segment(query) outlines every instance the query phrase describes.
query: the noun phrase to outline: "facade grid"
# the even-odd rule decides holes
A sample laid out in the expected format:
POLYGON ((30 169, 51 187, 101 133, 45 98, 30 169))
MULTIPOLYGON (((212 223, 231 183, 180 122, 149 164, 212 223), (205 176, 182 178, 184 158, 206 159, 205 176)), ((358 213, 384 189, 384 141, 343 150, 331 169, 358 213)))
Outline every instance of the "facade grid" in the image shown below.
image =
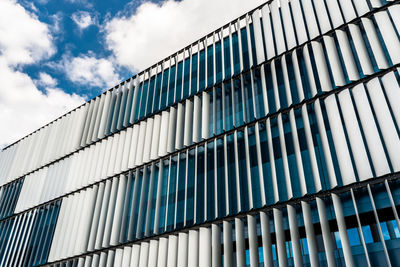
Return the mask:
POLYGON ((179 267, 228 266, 395 266, 400 265, 400 76, 400 0, 271 0, 218 29, 2 150, 0 154, 0 266, 141 266, 179 267))

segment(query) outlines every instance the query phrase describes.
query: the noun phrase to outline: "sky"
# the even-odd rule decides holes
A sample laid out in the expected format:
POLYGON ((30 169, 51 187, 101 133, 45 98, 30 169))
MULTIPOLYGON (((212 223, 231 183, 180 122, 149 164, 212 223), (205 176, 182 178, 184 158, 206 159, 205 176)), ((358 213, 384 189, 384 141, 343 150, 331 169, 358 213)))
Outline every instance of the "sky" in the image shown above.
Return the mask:
POLYGON ((132 0, 111 0, 101 1, 79 0, 0 0, 0 148, 16 141, 51 121, 155 63, 239 16, 263 3, 266 0, 132 0))

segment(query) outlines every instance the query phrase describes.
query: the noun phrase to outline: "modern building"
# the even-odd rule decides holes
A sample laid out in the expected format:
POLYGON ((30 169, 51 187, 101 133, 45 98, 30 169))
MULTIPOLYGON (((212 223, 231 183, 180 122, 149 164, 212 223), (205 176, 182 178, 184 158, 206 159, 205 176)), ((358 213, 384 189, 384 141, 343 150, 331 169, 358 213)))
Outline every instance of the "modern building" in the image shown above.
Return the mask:
POLYGON ((4 149, 0 154, 0 266, 157 266, 161 267, 206 266, 400 266, 400 67, 400 1, 368 0, 272 0, 225 25, 4 149))

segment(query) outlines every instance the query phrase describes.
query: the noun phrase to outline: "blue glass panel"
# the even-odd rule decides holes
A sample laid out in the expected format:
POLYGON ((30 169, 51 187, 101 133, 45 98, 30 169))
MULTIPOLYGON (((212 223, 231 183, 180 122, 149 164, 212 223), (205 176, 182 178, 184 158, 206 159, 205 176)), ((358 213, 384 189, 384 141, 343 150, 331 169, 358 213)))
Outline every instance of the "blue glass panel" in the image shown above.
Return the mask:
POLYGON ((157 75, 155 89, 154 95, 153 106, 152 112, 154 113, 159 111, 160 101, 161 95, 162 83, 161 85, 162 79, 162 74, 161 72, 157 75))
POLYGON ((175 156, 171 158, 170 163, 169 173, 168 196, 167 219, 167 231, 173 230, 174 224, 175 213, 176 193, 177 171, 177 160, 178 160, 177 156, 175 156))
POLYGON ((193 55, 192 56, 192 64, 191 81, 191 94, 189 95, 194 95, 197 91, 197 85, 198 79, 197 81, 198 71, 198 53, 197 53, 193 55))
POLYGON ((145 166, 144 169, 140 170, 141 175, 143 180, 142 185, 141 197, 140 204, 140 216, 138 219, 138 226, 137 230, 138 236, 143 237, 144 233, 145 233, 146 223, 146 218, 147 210, 149 207, 148 203, 149 197, 149 186, 151 178, 151 174, 149 166, 145 166))
POLYGON ((151 209, 150 215, 149 228, 151 236, 154 232, 155 222, 155 213, 157 197, 158 189, 159 172, 159 168, 158 164, 155 164, 152 168, 152 172, 151 191, 149 191, 149 194, 151 194, 151 203, 149 203, 149 209, 151 209))
POLYGON ((299 90, 297 86, 296 81, 293 63, 292 60, 292 54, 288 55, 286 55, 286 63, 289 81, 291 98, 292 98, 292 104, 296 104, 300 102, 298 91, 299 90))
POLYGON ((279 195, 279 199, 280 201, 284 201, 288 199, 286 184, 285 179, 285 175, 281 148, 279 136, 279 130, 278 126, 277 117, 273 117, 275 118, 271 118, 271 129, 272 139, 274 154, 276 173, 278 187, 279 195))
POLYGON ((253 65, 255 65, 257 61, 256 47, 255 42, 254 31, 253 24, 250 24, 249 26, 250 30, 251 46, 252 57, 253 65))
POLYGON ((165 226, 166 213, 167 203, 168 187, 169 161, 167 160, 163 160, 165 161, 161 161, 160 178, 161 180, 162 178, 162 184, 160 198, 160 209, 159 224, 159 228, 158 233, 160 233, 164 232, 165 226))
POLYGON ((205 51, 204 49, 200 51, 200 55, 199 70, 199 92, 204 90, 206 86, 205 81, 206 70, 205 63, 206 65, 205 56, 205 51))
POLYGON ((105 133, 106 135, 110 133, 111 131, 113 117, 114 111, 113 113, 115 106, 117 97, 116 94, 112 93, 111 95, 111 99, 110 103, 109 112, 107 120, 105 127, 105 133))
POLYGON ((186 225, 189 226, 193 224, 194 218, 194 210, 195 180, 196 171, 195 166, 195 149, 193 149, 188 151, 188 160, 187 181, 187 194, 186 199, 187 197, 186 210, 186 225))
POLYGON ((306 45, 305 49, 308 49, 311 63, 313 73, 314 77, 314 79, 318 94, 322 94, 323 93, 322 91, 317 68, 315 61, 313 50, 312 50, 311 46, 307 45, 306 45))
POLYGON ((222 81, 223 80, 222 73, 222 56, 221 41, 219 41, 215 43, 215 51, 216 75, 216 79, 215 83, 218 83, 222 81))
POLYGON ((239 49, 238 36, 237 32, 236 32, 232 34, 232 43, 233 57, 234 75, 238 74, 240 71, 240 53, 239 49))
POLYGON ((225 37, 223 42, 224 48, 224 61, 225 75, 224 79, 230 78, 232 74, 231 71, 231 64, 230 47, 230 41, 229 37, 225 37))
POLYGON ((162 87, 160 103, 160 110, 163 110, 167 105, 168 88, 169 70, 170 69, 165 69, 167 70, 164 70, 162 81, 162 87))
POLYGON ((182 99, 186 99, 190 94, 189 88, 190 86, 190 67, 191 63, 190 61, 190 57, 188 57, 184 62, 184 82, 183 86, 182 99))
POLYGON ((184 224, 185 202, 185 195, 186 173, 186 154, 182 152, 179 156, 179 162, 178 179, 177 184, 178 182, 177 190, 178 188, 177 197, 177 203, 176 222, 176 227, 178 228, 182 228, 184 224))
POLYGON ((235 127, 239 127, 239 126, 243 125, 244 121, 243 104, 243 97, 242 92, 241 83, 240 79, 235 79, 234 81, 233 79, 234 91, 234 106, 235 116, 234 114, 235 122, 235 127))
POLYGON ((149 116, 147 115, 151 114, 153 107, 155 85, 155 77, 154 77, 150 80, 150 84, 148 90, 148 95, 146 109, 145 116, 149 116))
POLYGON ((260 146, 261 150, 261 157, 263 170, 264 188, 266 196, 266 201, 267 205, 273 204, 274 202, 274 198, 271 169, 271 164, 269 154, 268 141, 267 137, 266 126, 264 122, 260 122, 259 125, 260 146))
POLYGON ((273 82, 272 74, 271 70, 271 66, 270 64, 266 64, 265 67, 265 73, 267 94, 268 104, 269 114, 276 112, 275 96, 273 82))
POLYGON ((147 101, 147 97, 149 89, 149 81, 147 80, 144 82, 142 95, 140 103, 140 109, 139 120, 143 119, 145 116, 146 107, 147 101))
POLYGON ((323 190, 329 189, 330 188, 329 183, 328 174, 326 166, 325 158, 322 145, 321 137, 318 128, 317 120, 315 115, 314 106, 312 105, 307 105, 307 110, 308 112, 310 125, 313 141, 319 172, 320 177, 323 190))
POLYGON ((296 123, 297 133, 299 141, 300 148, 304 174, 305 180, 306 180, 307 192, 311 193, 315 193, 316 191, 314 183, 313 176, 312 167, 310 157, 310 153, 308 149, 306 136, 304 126, 303 117, 302 119, 301 109, 295 109, 294 112, 296 123))
POLYGON ((129 230, 129 240, 136 239, 136 235, 137 231, 138 223, 140 208, 141 196, 143 180, 143 174, 141 171, 137 170, 136 172, 135 170, 135 190, 133 198, 131 220, 129 230))
POLYGON ((248 138, 250 166, 252 191, 253 205, 254 208, 258 208, 262 206, 261 197, 260 181, 258 165, 258 161, 256 143, 255 128, 256 127, 252 126, 248 128, 248 138))
MULTIPOLYGON (((338 185, 342 185, 342 179, 339 167, 339 165, 337 157, 338 156, 336 152, 335 146, 333 140, 332 133, 330 127, 329 121, 327 115, 326 109, 323 100, 321 103, 322 116, 323 115, 326 133, 327 134, 330 151, 335 171, 337 182, 338 180, 338 185)), ((354 167, 354 162, 353 165, 354 167)))
POLYGON ((214 142, 211 142, 207 144, 207 177, 206 181, 207 199, 207 220, 211 220, 215 218, 215 184, 214 184, 216 179, 215 174, 214 152, 214 142))
POLYGON ((217 216, 217 217, 221 217, 226 216, 226 205, 225 186, 226 188, 225 179, 225 171, 224 150, 224 144, 223 139, 219 139, 216 141, 217 147, 217 167, 216 171, 217 177, 217 186, 216 191, 217 195, 218 211, 216 212, 217 216))
MULTIPOLYGON (((214 103, 215 99, 214 94, 215 96, 215 90, 207 93, 209 96, 209 111, 208 109, 209 115, 209 131, 208 136, 210 137, 214 135, 215 131, 215 116, 214 103)), ((204 98, 203 99, 204 101, 204 98)))
POLYGON ((281 109, 287 108, 288 106, 286 90, 284 80, 282 67, 281 62, 281 58, 279 59, 274 61, 275 63, 276 77, 277 75, 278 90, 280 106, 281 109))
POLYGON ((282 119, 284 131, 284 136, 286 148, 287 157, 289 168, 292 191, 294 197, 299 197, 301 196, 300 179, 297 166, 297 161, 295 155, 293 139, 291 126, 290 125, 289 115, 287 113, 283 113, 285 114, 282 114, 282 119))
POLYGON ((214 83, 214 71, 213 54, 213 45, 211 45, 207 47, 207 87, 211 87, 214 83))
POLYGON ((242 28, 241 31, 241 38, 242 50, 243 66, 243 70, 248 70, 250 67, 249 54, 249 50, 247 38, 247 32, 246 28, 242 28))
POLYGON ((217 135, 222 133, 223 131, 223 107, 222 103, 223 103, 222 95, 222 91, 220 87, 214 89, 215 93, 214 92, 215 100, 215 129, 215 134, 217 135))
POLYGON ((179 102, 182 98, 182 91, 183 73, 183 61, 181 61, 178 63, 177 74, 176 83, 175 98, 174 103, 175 103, 179 102))
POLYGON ((248 122, 253 121, 255 117, 254 113, 253 96, 251 79, 251 75, 252 74, 248 73, 243 76, 242 75, 244 87, 243 89, 245 105, 246 122, 248 122))
POLYGON ((262 86, 260 69, 256 69, 253 73, 254 81, 254 91, 255 95, 254 98, 256 111, 255 109, 255 117, 257 118, 261 118, 265 116, 266 115, 265 110, 263 94, 263 90, 262 86))
POLYGON ((303 53, 302 49, 300 49, 296 51, 300 73, 303 90, 304 97, 307 99, 309 99, 313 96, 312 95, 310 84, 307 73, 307 70, 303 53))
POLYGON ((205 171, 204 166, 205 168, 204 160, 205 162, 204 151, 204 146, 199 146, 197 149, 197 182, 196 203, 196 223, 200 223, 204 221, 205 201, 204 195, 205 193, 205 187, 204 189, 205 183, 205 176, 204 178, 205 171))
POLYGON ((228 212, 230 215, 234 214, 238 211, 237 204, 237 196, 238 198, 237 189, 236 177, 235 158, 234 138, 233 134, 226 136, 227 148, 227 153, 226 158, 227 156, 228 184, 228 194, 229 203, 227 203, 229 208, 228 212))
POLYGON ((240 211, 247 211, 249 208, 248 183, 247 179, 250 178, 247 174, 246 162, 245 147, 244 136, 244 132, 242 131, 238 131, 237 134, 238 159, 239 175, 239 180, 240 194, 241 204, 240 211))
POLYGON ((233 127, 233 112, 232 93, 232 89, 231 82, 227 82, 229 83, 224 84, 224 103, 225 107, 224 114, 224 127, 225 131, 228 131, 232 129, 233 127))
POLYGON ((11 216, 14 212, 24 180, 24 178, 22 178, 10 184, 6 185, 1 188, 0 195, 0 219, 2 219, 11 216))
MULTIPOLYGON (((61 201, 56 202, 38 209, 37 214, 34 220, 31 232, 27 241, 26 250, 24 256, 21 260, 23 266, 29 266, 40 265, 46 263, 48 256, 50 248, 50 244, 52 239, 55 228, 56 221, 61 203, 61 201)), ((11 262, 11 266, 17 263, 15 262, 11 262)))
POLYGON ((172 106, 174 102, 175 87, 176 65, 175 65, 170 68, 169 82, 168 93, 167 107, 168 106, 172 106))

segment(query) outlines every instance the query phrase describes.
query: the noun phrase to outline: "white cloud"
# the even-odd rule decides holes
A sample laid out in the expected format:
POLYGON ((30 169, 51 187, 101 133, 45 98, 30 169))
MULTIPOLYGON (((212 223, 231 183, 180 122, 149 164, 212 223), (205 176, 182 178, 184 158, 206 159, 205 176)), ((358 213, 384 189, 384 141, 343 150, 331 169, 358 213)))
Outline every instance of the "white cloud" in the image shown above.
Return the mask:
POLYGON ((0 37, 0 43, 1 57, 5 59, 9 65, 25 64, 32 63, 40 59, 47 58, 54 54, 55 50, 49 30, 48 26, 37 19, 36 15, 28 12, 19 4, 11 0, 0 1, 0 37))
POLYGON ((51 56, 55 53, 55 49, 48 25, 39 21, 36 15, 28 12, 19 4, 11 0, 2 0, 0 3, 0 35, 6 38, 0 38, 0 135, 0 148, 15 141, 80 104, 85 100, 82 97, 75 94, 67 94, 60 89, 55 87, 57 83, 56 80, 46 73, 40 73, 38 82, 44 87, 44 93, 37 88, 32 78, 28 75, 20 70, 22 65, 37 63, 51 56), (18 23, 10 23, 10 21, 15 21, 18 23))
POLYGON ((68 56, 64 56, 62 62, 57 65, 56 64, 56 68, 63 69, 68 79, 73 82, 80 85, 85 85, 88 87, 99 87, 103 90, 108 88, 103 88, 106 86, 110 87, 116 85, 120 80, 118 73, 116 73, 114 66, 115 65, 111 59, 103 58, 97 58, 93 53, 89 52, 88 55, 81 55, 76 57, 68 56))
POLYGON ((78 11, 74 13, 73 13, 71 17, 74 22, 76 23, 80 30, 83 30, 89 27, 89 26, 97 24, 96 19, 96 18, 86 11, 78 11))
POLYGON ((207 34, 218 27, 223 25, 264 2, 266 0, 183 0, 178 2, 173 0, 168 0, 160 4, 146 2, 139 6, 135 14, 127 15, 121 15, 112 19, 106 23, 104 29, 106 36, 106 43, 108 47, 114 54, 118 63, 123 66, 128 67, 135 71, 142 70, 207 34))
POLYGON ((39 78, 35 83, 40 86, 47 87, 55 87, 57 84, 58 83, 56 79, 52 77, 48 74, 44 72, 40 72, 39 74, 39 78))

